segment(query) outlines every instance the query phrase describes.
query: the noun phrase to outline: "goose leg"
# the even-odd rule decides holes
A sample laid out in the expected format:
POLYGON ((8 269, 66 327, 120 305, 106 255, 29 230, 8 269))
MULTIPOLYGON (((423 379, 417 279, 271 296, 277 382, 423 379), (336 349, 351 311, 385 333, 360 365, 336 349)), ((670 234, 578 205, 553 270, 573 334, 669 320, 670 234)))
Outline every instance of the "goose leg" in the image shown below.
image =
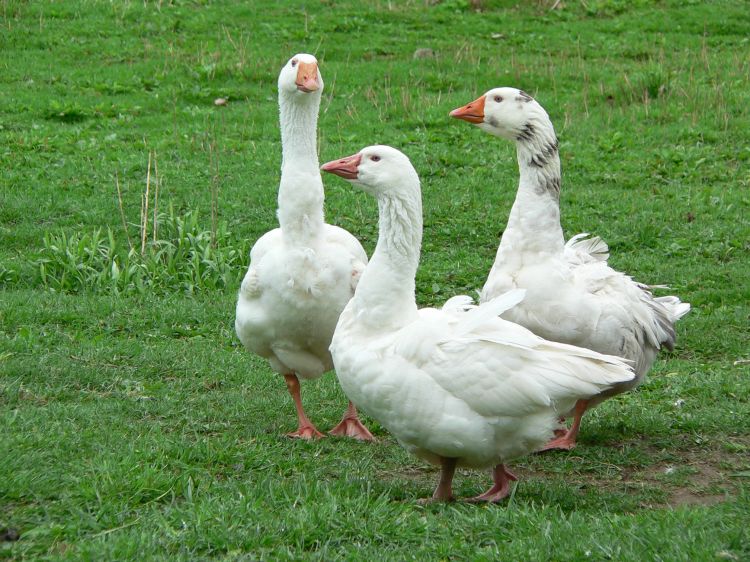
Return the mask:
POLYGON ((302 405, 300 393, 300 384, 296 375, 291 374, 284 375, 288 390, 295 404, 298 420, 298 429, 294 432, 288 433, 287 436, 290 437, 306 439, 314 439, 324 437, 311 422, 305 413, 302 405))
POLYGON ((329 431, 329 434, 336 436, 343 436, 352 437, 359 440, 368 441, 375 441, 374 437, 366 427, 359 420, 356 408, 350 400, 348 408, 339 424, 329 431))
POLYGON ((418 501, 423 504, 441 501, 451 501, 454 499, 452 493, 452 481, 455 471, 457 460, 456 458, 451 458, 441 457, 441 473, 439 482, 431 498, 426 498, 418 501))
POLYGON ((493 468, 493 479, 494 483, 492 487, 484 493, 471 499, 474 501, 499 502, 509 495, 510 491, 510 481, 517 481, 517 477, 511 472, 502 463, 493 468))
POLYGON ((576 445, 576 440, 580 427, 581 420, 588 406, 588 400, 578 400, 575 406, 575 413, 572 425, 568 431, 563 435, 557 437, 546 444, 539 452, 544 451, 557 449, 564 450, 572 450, 576 445))

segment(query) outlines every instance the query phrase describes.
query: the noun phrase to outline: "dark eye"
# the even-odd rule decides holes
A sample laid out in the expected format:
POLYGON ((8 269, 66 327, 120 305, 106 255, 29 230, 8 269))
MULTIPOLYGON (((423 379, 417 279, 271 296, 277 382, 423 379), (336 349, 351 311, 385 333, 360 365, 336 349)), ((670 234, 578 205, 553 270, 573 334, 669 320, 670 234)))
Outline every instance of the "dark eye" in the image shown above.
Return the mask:
POLYGON ((370 159, 375 162, 377 162, 381 160, 380 156, 376 155, 372 155, 370 159))
POLYGON ((502 102, 503 100, 503 98, 499 95, 495 95, 494 97, 494 101, 498 103, 502 102))
POLYGON ((298 61, 296 60, 298 59, 293 59, 291 62, 291 66, 294 67, 296 66, 298 61))

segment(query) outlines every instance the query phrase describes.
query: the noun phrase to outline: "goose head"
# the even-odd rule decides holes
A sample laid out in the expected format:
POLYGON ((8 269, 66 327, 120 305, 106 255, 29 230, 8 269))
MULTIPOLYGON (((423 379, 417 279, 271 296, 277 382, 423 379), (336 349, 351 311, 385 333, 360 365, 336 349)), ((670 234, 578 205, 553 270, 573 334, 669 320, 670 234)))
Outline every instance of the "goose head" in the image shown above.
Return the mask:
POLYGON ((377 197, 392 195, 413 196, 415 191, 419 193, 419 178, 408 157, 398 150, 392 147, 384 145, 374 145, 365 148, 353 155, 328 162, 321 167, 322 171, 328 172, 342 177, 361 189, 377 197))
POLYGON ((468 104, 451 111, 450 116, 476 125, 488 133, 513 141, 531 140, 536 127, 549 122, 549 118, 545 110, 530 96, 521 90, 510 87, 501 87, 490 90, 480 97, 468 104))
POLYGON ((282 69, 279 75, 278 84, 279 92, 288 95, 297 95, 308 94, 314 92, 322 93, 323 85, 323 81, 318 66, 318 60, 311 54, 300 53, 289 59, 282 69))

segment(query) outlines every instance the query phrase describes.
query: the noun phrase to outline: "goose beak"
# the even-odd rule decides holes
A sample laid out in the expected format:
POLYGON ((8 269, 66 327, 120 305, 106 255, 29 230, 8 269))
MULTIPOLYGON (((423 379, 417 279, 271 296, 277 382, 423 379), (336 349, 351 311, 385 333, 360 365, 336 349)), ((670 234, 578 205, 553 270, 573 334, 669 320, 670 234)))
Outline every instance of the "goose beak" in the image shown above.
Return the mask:
POLYGON ((358 167, 361 161, 361 154, 356 154, 347 157, 331 161, 321 166, 321 170, 327 172, 337 175, 348 180, 356 180, 358 176, 358 167))
POLYGON ((309 93, 320 89, 320 84, 318 78, 318 67, 316 63, 310 63, 300 62, 298 66, 297 76, 295 82, 298 90, 307 93, 309 93))
POLYGON ((464 120, 470 123, 479 124, 484 122, 484 115, 485 97, 484 95, 466 105, 453 110, 449 114, 451 117, 464 120))

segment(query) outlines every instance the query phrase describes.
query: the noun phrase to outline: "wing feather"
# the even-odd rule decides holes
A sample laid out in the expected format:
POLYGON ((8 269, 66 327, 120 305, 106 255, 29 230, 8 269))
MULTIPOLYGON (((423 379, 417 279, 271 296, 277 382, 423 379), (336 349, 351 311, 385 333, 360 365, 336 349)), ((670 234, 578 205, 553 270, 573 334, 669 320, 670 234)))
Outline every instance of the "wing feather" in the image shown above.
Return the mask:
POLYGON ((576 265, 591 262, 607 262, 609 255, 609 249, 607 244, 598 236, 591 236, 589 239, 589 233, 580 233, 568 240, 564 247, 564 255, 567 261, 572 265, 576 265))
POLYGON ((459 316, 435 309, 420 309, 420 319, 395 334, 394 351, 408 363, 415 366, 448 394, 457 398, 479 414, 488 417, 522 416, 552 405, 560 412, 569 410, 576 400, 596 395, 618 383, 635 378, 631 368, 622 359, 569 345, 546 341, 521 326, 496 317, 497 312, 511 307, 523 297, 523 291, 512 291, 459 316))

